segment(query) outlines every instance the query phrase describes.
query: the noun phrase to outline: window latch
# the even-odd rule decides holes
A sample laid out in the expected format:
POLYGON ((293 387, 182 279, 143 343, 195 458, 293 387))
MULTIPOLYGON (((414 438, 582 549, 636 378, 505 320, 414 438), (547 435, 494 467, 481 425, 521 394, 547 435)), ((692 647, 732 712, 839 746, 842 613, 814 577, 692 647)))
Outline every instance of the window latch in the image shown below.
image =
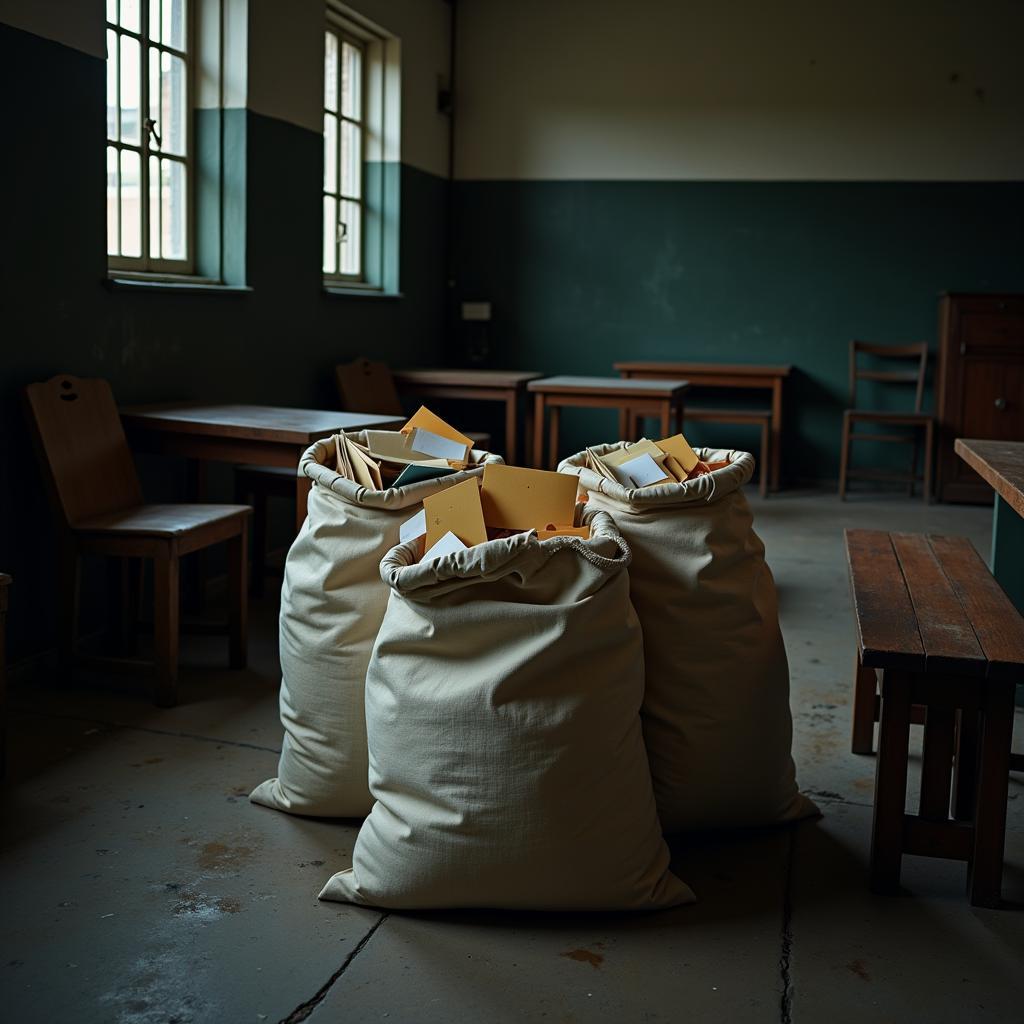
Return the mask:
POLYGON ((158 148, 162 146, 161 137, 156 128, 157 122, 155 119, 148 117, 145 120, 145 126, 148 134, 155 142, 158 148))
POLYGON ((348 235, 348 227, 347 222, 339 221, 337 228, 337 241, 340 243, 346 242, 348 235))

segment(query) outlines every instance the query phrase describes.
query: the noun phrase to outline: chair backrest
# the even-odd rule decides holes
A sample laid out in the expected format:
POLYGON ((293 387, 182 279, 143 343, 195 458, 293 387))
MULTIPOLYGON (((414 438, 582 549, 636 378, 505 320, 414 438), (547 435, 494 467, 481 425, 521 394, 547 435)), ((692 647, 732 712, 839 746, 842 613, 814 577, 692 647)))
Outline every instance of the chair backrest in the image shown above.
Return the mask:
POLYGON ((113 395, 108 383, 101 379, 81 379, 68 375, 58 375, 45 382, 31 384, 25 388, 30 423, 40 460, 46 464, 48 484, 67 526, 74 526, 86 518, 142 504, 141 489, 113 395))
POLYGON ((336 366, 336 375, 339 397, 344 412, 373 413, 403 415, 403 408, 388 364, 361 357, 350 363, 336 366))
POLYGON ((928 344, 923 342, 900 345, 883 345, 854 340, 850 344, 850 408, 856 408, 857 381, 864 380, 893 384, 914 384, 916 389, 915 393, 914 412, 921 412, 922 408, 928 356, 928 344), (917 366, 912 369, 894 370, 861 369, 858 359, 860 353, 876 359, 916 360, 917 366))

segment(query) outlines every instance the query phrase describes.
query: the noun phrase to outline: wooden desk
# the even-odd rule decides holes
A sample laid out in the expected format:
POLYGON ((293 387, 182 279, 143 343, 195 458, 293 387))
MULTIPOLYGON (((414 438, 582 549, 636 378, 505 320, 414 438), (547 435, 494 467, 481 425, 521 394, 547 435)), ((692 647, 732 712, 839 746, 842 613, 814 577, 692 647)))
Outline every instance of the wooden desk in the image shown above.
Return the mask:
POLYGON ((782 401, 784 381, 791 375, 792 365, 773 365, 759 366, 740 364, 699 363, 668 361, 628 361, 615 363, 613 368, 626 379, 685 378, 696 388, 722 388, 767 390, 771 392, 770 465, 769 484, 772 492, 780 488, 783 408, 782 401))
MULTIPOLYGON (((228 404, 207 404, 180 402, 122 408, 122 419, 129 441, 137 450, 182 456, 192 459, 290 468, 296 472, 301 453, 318 439, 343 431, 366 429, 398 429, 405 419, 387 415, 228 404)), ((306 500, 312 483, 308 478, 296 476, 296 532, 300 529, 306 515, 306 500)))
POLYGON ((408 369, 393 372, 393 377, 398 389, 418 396, 451 399, 500 401, 505 403, 505 458, 508 464, 516 464, 517 452, 519 401, 528 382, 544 376, 539 372, 465 369, 408 369))
POLYGON ((620 434, 629 409, 640 415, 655 415, 659 417, 663 437, 672 433, 673 413, 677 431, 682 431, 684 396, 689 388, 689 381, 676 379, 634 380, 584 376, 553 376, 529 382, 527 389, 534 394, 533 465, 542 469, 544 462, 544 432, 546 411, 550 410, 549 469, 557 465, 559 417, 560 408, 568 406, 600 408, 616 408, 620 410, 620 434))
POLYGON ((954 451, 995 490, 990 567, 993 574, 1016 607, 1024 615, 1024 442, 968 439, 956 438, 954 451))

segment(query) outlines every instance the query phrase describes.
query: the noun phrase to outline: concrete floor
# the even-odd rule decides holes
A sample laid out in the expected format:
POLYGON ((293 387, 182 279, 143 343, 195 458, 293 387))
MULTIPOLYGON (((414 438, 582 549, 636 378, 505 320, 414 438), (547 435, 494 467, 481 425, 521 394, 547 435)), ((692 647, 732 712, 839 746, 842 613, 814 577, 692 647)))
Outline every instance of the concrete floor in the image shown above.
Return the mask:
MULTIPOLYGON (((799 780, 826 813, 820 821, 746 835, 706 836, 675 844, 675 869, 699 893, 698 905, 653 915, 386 914, 315 900, 324 879, 349 861, 358 824, 296 819, 248 804, 248 790, 275 771, 279 741, 275 610, 271 603, 255 607, 249 672, 229 673, 219 640, 186 640, 180 707, 157 711, 138 681, 81 677, 74 687, 18 689, 11 696, 9 769, 2 802, 0 1018, 14 1022, 257 1022, 646 1021, 755 1022, 953 1022, 1024 1021, 1024 778, 1012 777, 1004 884, 1009 909, 982 912, 965 903, 963 865, 907 857, 902 898, 875 898, 865 889, 874 760, 848 752, 849 704, 854 638, 840 530, 847 525, 963 533, 987 553, 990 513, 984 509, 921 505, 920 501, 859 499, 841 506, 834 497, 789 493, 755 504, 756 521, 779 585, 784 629, 791 660, 799 780)), ((1024 749, 1024 720, 1018 722, 1016 749, 1024 749)))

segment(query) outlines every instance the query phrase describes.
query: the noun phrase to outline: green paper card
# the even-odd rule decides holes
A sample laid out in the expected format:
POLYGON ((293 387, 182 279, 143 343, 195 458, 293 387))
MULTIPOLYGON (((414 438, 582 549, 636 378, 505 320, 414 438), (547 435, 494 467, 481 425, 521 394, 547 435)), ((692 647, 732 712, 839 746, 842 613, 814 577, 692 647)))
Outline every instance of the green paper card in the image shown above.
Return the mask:
POLYGON ((410 463, 396 479, 393 486, 398 487, 405 486, 449 475, 457 471, 449 467, 427 466, 420 466, 410 463))

